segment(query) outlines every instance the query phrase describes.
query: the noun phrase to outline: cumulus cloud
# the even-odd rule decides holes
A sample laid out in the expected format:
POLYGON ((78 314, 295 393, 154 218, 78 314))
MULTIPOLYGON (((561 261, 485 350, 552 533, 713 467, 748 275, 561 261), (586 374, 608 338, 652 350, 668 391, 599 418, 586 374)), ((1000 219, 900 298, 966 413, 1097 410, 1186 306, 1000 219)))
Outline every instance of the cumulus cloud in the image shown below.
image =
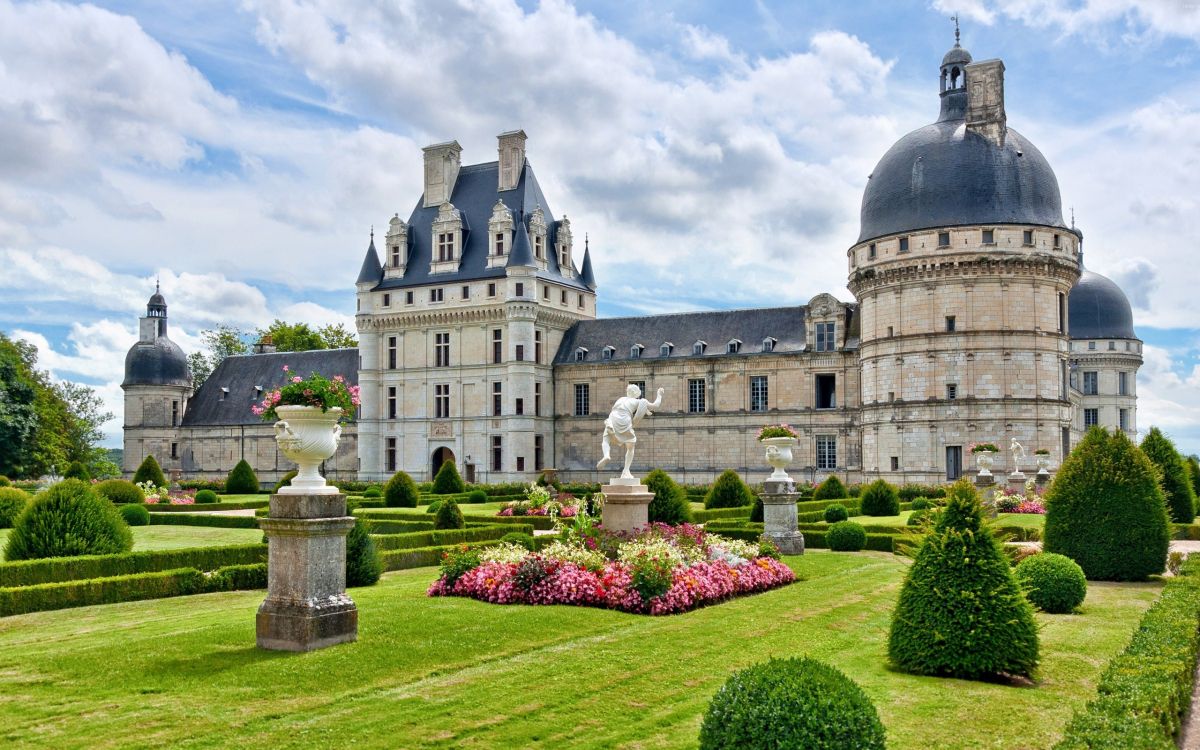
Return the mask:
POLYGON ((1114 35, 1125 41, 1142 41, 1147 37, 1177 37, 1200 39, 1200 4, 1175 0, 1086 0, 1077 3, 1060 0, 933 0, 932 7, 948 14, 958 13, 963 17, 988 25, 992 24, 1000 17, 1021 22, 1036 28, 1058 28, 1065 34, 1084 34, 1103 37, 1114 35))

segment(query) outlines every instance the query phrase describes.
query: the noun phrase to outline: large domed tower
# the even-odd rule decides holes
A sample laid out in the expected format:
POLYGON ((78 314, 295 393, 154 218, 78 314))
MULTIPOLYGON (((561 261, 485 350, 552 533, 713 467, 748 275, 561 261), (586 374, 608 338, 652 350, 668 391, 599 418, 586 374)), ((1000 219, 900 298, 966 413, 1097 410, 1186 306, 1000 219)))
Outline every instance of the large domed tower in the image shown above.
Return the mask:
POLYGON ((1004 103, 1004 64, 999 60, 976 61, 956 42, 940 66, 940 114, 937 121, 904 136, 883 156, 868 180, 862 201, 860 238, 849 251, 849 287, 860 303, 863 471, 896 481, 929 482, 955 478, 969 468, 969 449, 973 443, 988 442, 1003 447, 996 467, 1008 471, 1010 438, 1017 438, 1031 455, 1036 448, 1048 448, 1057 463, 1069 445, 1071 416, 1068 388, 1067 296, 1078 278, 1077 237, 1064 224, 1057 178, 1037 147, 1007 125, 1004 103))
POLYGON ((156 285, 156 291, 148 301, 146 315, 139 320, 139 340, 127 353, 122 388, 124 392, 124 442, 123 471, 133 473, 147 455, 153 454, 166 473, 180 469, 179 430, 188 401, 194 390, 186 356, 179 345, 169 339, 167 328, 167 307, 165 299, 156 285))

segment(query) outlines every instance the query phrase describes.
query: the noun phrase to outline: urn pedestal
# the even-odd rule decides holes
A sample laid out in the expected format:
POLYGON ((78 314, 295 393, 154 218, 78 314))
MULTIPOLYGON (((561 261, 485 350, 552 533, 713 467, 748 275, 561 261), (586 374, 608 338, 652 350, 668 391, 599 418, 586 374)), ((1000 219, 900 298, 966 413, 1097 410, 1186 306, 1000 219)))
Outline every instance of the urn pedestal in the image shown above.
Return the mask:
POLYGON ((269 539, 268 568, 268 595, 259 608, 256 618, 257 645, 265 650, 309 651, 357 639, 358 610, 345 591, 346 537, 355 520, 346 514, 346 496, 339 494, 274 494, 270 501, 270 517, 260 519, 260 525, 269 539))
POLYGON ((631 532, 649 524, 648 507, 654 496, 637 478, 614 477, 600 489, 605 498, 602 510, 601 520, 605 529, 622 532, 631 532))
POLYGON ((769 479, 765 482, 762 497, 764 516, 764 531, 761 539, 773 542, 783 554, 792 555, 804 554, 804 538, 797 528, 797 511, 796 506, 797 494, 790 479, 783 481, 769 479))

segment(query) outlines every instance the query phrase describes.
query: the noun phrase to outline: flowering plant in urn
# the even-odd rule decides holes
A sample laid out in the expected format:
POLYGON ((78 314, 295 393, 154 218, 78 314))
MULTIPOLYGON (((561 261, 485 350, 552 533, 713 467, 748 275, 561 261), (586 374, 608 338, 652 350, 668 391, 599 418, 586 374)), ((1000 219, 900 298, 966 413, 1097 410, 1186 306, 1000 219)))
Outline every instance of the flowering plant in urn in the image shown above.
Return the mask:
POLYGON ((792 449, 797 444, 797 434, 788 424, 767 425, 760 430, 758 440, 766 446, 766 460, 773 469, 773 473, 768 477, 768 481, 792 481, 785 468, 793 461, 792 449))
POLYGON ((355 407, 359 406, 359 388, 346 383, 344 376, 338 375, 330 379, 315 373, 306 378, 290 374, 289 366, 283 365, 283 371, 288 379, 285 384, 268 392, 261 403, 253 406, 252 411, 267 421, 275 420, 276 441, 283 453, 298 465, 297 475, 289 485, 280 489, 280 494, 337 494, 337 487, 328 486, 318 470, 319 465, 336 452, 341 433, 340 420, 353 418, 355 407))
POLYGON ((983 477, 992 477, 990 469, 994 464, 994 456, 998 451, 997 445, 990 443, 978 443, 970 446, 970 451, 976 458, 979 469, 978 476, 983 477))

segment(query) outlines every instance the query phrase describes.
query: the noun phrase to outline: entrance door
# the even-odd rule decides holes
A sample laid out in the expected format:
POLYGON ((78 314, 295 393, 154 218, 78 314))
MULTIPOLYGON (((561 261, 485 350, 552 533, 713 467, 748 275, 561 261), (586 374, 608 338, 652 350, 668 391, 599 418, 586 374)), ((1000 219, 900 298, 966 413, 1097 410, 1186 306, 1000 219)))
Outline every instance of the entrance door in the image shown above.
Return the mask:
POLYGON ((447 447, 441 447, 434 451, 432 458, 432 471, 431 478, 436 476, 445 461, 455 461, 454 453, 447 447))
POLYGON ((948 481, 953 481, 959 479, 962 475, 962 446, 946 446, 946 477, 948 481))

